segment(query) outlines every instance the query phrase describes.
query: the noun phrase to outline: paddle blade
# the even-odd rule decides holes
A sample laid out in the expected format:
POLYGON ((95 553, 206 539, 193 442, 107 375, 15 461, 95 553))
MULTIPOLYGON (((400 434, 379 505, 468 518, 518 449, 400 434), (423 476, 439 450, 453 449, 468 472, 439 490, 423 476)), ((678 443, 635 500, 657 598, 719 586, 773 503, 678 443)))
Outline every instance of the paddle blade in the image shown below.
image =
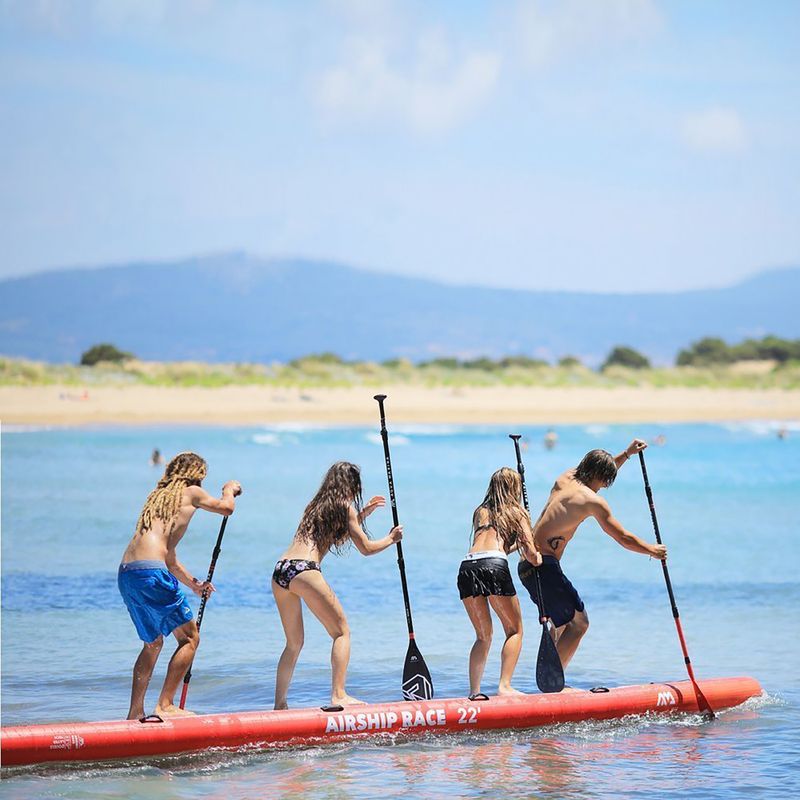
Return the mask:
POLYGON ((562 691, 565 685, 563 669, 555 644, 546 624, 542 624, 542 634, 537 658, 536 673, 536 682, 539 690, 544 693, 556 693, 562 691))
POLYGON ((433 685, 429 671, 415 641, 411 638, 407 652, 403 673, 402 693, 405 700, 431 700, 434 695, 433 685))

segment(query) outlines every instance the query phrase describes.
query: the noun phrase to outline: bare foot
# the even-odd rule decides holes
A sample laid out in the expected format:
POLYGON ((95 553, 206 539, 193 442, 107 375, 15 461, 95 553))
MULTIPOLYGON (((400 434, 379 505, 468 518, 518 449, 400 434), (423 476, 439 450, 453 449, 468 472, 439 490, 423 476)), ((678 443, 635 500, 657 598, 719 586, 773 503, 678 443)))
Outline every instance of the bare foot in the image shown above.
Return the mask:
POLYGON ((568 692, 580 692, 585 690, 583 690, 577 689, 567 685, 565 685, 563 689, 561 691, 565 693, 568 692))
POLYGON ((341 696, 331 698, 331 705, 339 705, 343 706, 354 705, 365 705, 366 703, 350 696, 345 694, 341 696))
POLYGON ((156 705, 154 712, 155 714, 162 717, 171 717, 194 716, 195 712, 190 711, 186 709, 182 709, 177 706, 171 704, 167 706, 156 705))
POLYGON ((285 701, 281 703, 276 703, 274 706, 274 710, 288 710, 289 706, 288 707, 288 702, 285 701))
POLYGON ((498 695, 505 696, 518 696, 525 695, 525 693, 510 686, 505 687, 498 687, 498 695))
POLYGON ((130 721, 137 721, 141 719, 145 716, 143 708, 139 712, 130 711, 126 719, 130 721))

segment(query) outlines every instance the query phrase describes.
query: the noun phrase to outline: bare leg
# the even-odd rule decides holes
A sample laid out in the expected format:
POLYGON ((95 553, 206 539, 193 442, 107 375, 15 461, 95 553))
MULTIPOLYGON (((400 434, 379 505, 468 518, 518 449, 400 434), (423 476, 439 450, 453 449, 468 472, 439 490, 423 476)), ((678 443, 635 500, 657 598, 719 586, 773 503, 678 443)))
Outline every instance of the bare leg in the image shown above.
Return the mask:
POLYGON ((286 644, 278 662, 276 678, 274 708, 278 710, 288 708, 287 693, 299 655, 304 643, 304 629, 302 613, 302 605, 300 597, 290 591, 279 586, 273 580, 272 589, 279 612, 286 638, 286 644))
POLYGON ((300 597, 325 628, 333 640, 331 653, 332 679, 331 705, 347 705, 362 703, 348 695, 345 688, 347 667, 350 655, 350 631, 342 608, 335 594, 319 571, 310 570, 301 573, 292 580, 289 591, 300 597))
POLYGON ((174 696, 180 682, 191 665, 200 641, 199 634, 195 620, 190 620, 172 631, 178 643, 178 647, 170 660, 165 681, 155 711, 159 715, 189 715, 193 714, 174 705, 174 696))
POLYGON ((589 626, 589 621, 588 616, 585 611, 580 612, 576 612, 572 620, 564 626, 560 627, 556 646, 564 671, 567 668, 589 626))
POLYGON ((517 596, 489 596, 489 603, 502 623, 506 639, 501 652, 501 671, 498 691, 499 695, 512 694, 524 694, 511 687, 511 680, 518 661, 522 645, 522 616, 519 602, 517 596))
POLYGON ((132 720, 137 720, 145 716, 144 709, 144 699, 156 663, 163 645, 163 637, 159 637, 151 643, 145 643, 134 665, 130 706, 127 719, 132 720))
POLYGON ((469 669, 470 695, 479 693, 483 674, 491 645, 492 635, 492 622, 487 598, 480 597, 469 597, 462 600, 470 620, 475 630, 476 638, 470 652, 469 669))

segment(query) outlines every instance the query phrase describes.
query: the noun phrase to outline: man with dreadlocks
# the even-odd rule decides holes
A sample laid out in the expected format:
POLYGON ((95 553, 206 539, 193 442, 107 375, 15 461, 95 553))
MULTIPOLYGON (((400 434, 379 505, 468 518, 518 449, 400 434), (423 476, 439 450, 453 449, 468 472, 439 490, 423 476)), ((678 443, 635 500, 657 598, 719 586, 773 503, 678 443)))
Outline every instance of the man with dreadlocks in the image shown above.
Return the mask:
MULTIPOLYGON (((557 478, 546 504, 533 529, 535 546, 544 559, 539 571, 544 610, 554 626, 558 653, 565 670, 575 653, 582 638, 588 629, 589 623, 584 604, 575 588, 561 570, 560 561, 567 546, 584 520, 592 516, 604 531, 624 548, 662 560, 666 559, 667 551, 663 545, 651 545, 626 530, 614 516, 608 503, 598 495, 599 491, 612 485, 619 469, 633 455, 637 454, 648 446, 643 440, 635 439, 624 451, 615 457, 606 451, 597 449, 587 453, 578 466, 565 472, 557 478)), ((523 559, 519 562, 518 573, 533 602, 538 603, 533 564, 523 559)))
POLYGON ((131 699, 128 719, 144 718, 144 701, 147 688, 163 644, 163 636, 172 633, 179 644, 169 664, 164 684, 154 712, 159 716, 190 714, 174 705, 174 693, 192 662, 199 642, 199 632, 191 610, 177 582, 182 583, 199 596, 215 591, 213 584, 196 579, 177 559, 176 548, 186 531, 194 512, 199 508, 226 516, 234 513, 235 499, 242 491, 238 481, 229 481, 223 486, 221 499, 214 498, 200 487, 208 469, 205 460, 195 453, 185 452, 176 456, 168 463, 163 476, 148 497, 140 514, 134 534, 122 558, 118 575, 118 586, 138 634, 144 645, 134 666, 131 699))

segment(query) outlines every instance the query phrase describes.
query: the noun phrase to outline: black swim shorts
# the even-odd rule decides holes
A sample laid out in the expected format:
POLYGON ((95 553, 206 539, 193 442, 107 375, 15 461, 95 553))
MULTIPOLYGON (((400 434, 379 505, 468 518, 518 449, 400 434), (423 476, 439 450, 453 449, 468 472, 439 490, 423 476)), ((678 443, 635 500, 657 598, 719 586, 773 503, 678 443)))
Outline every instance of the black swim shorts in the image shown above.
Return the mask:
MULTIPOLYGON (((557 628, 566 624, 574 618, 575 613, 584 611, 585 606, 577 591, 562 571, 558 559, 550 555, 543 555, 543 565, 538 567, 545 615, 549 616, 553 624, 557 628)), ((518 573, 522 583, 528 591, 533 602, 538 605, 534 567, 527 560, 520 560, 518 568, 518 573)))

